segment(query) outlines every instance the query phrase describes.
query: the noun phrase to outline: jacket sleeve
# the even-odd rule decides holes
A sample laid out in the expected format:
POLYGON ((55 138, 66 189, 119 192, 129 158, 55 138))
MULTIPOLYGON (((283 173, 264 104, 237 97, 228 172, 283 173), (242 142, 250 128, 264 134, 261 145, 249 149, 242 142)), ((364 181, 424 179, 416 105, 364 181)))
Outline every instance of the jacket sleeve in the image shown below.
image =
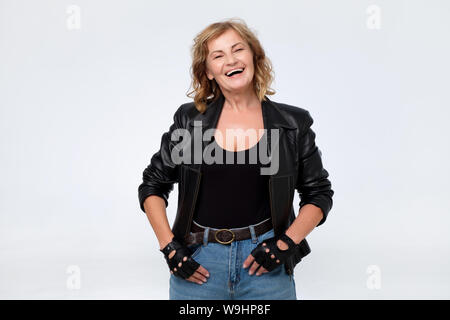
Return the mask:
POLYGON ((182 127, 179 117, 181 110, 180 106, 173 116, 173 122, 167 131, 162 134, 160 148, 151 158, 150 162, 143 172, 142 181, 138 188, 138 196, 141 210, 145 212, 143 203, 151 195, 156 195, 164 199, 166 206, 168 206, 169 193, 173 190, 173 185, 179 181, 179 169, 177 164, 173 163, 171 156, 171 152, 175 143, 171 141, 171 135, 174 130, 182 127))
POLYGON ((306 204, 312 204, 320 208, 323 213, 323 217, 317 226, 323 224, 327 218, 329 212, 332 208, 333 202, 332 198, 334 194, 331 183, 328 179, 329 174, 323 167, 321 157, 321 152, 315 143, 315 133, 311 128, 313 120, 309 112, 306 110, 306 115, 304 128, 299 140, 299 162, 298 175, 296 189, 298 190, 300 198, 300 208, 306 204))

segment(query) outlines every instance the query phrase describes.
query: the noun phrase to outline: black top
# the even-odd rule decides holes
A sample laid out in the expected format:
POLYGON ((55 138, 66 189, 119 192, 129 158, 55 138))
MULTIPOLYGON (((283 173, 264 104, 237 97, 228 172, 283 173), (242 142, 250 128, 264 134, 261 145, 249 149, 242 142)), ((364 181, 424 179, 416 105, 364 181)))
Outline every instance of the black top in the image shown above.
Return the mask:
POLYGON ((209 145, 211 155, 215 157, 215 150, 222 151, 221 163, 206 164, 204 158, 202 165, 202 177, 193 220, 200 225, 215 228, 237 228, 255 224, 271 217, 270 209, 269 180, 270 175, 261 175, 259 168, 269 166, 269 164, 262 164, 259 157, 261 139, 265 138, 266 131, 257 144, 248 149, 234 152, 223 149, 215 140, 209 145))

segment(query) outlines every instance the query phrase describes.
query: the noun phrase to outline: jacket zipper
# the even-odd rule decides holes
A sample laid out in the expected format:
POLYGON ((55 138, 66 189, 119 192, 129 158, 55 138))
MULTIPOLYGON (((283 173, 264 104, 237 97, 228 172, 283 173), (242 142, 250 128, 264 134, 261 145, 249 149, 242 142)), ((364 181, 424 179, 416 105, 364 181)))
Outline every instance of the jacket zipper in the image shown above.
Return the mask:
POLYGON ((202 174, 200 170, 199 172, 199 175, 197 179, 196 187, 194 193, 194 198, 190 213, 189 221, 188 222, 188 227, 185 236, 190 233, 192 222, 193 216, 197 199, 198 192, 202 174))

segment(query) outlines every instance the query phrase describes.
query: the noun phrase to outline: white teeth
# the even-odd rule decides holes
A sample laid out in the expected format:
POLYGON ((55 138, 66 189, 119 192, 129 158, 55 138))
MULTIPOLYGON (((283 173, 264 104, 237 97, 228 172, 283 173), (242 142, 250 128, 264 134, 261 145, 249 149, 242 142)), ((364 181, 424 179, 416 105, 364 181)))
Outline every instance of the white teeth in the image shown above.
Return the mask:
POLYGON ((240 70, 238 71, 243 71, 243 69, 241 68, 237 69, 235 69, 230 71, 227 73, 226 74, 227 76, 233 72, 236 71, 240 70))

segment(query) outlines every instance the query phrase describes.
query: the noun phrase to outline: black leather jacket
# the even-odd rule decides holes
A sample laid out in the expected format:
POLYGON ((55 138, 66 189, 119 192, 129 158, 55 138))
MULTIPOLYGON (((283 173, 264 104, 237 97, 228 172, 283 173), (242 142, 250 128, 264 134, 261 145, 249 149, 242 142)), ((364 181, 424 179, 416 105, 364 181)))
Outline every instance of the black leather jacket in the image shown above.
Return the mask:
MULTIPOLYGON (((300 207, 306 204, 313 204, 322 209, 323 217, 318 226, 324 223, 333 203, 332 199, 334 192, 331 188, 331 183, 328 179, 329 174, 323 167, 321 159, 321 152, 315 144, 315 134, 311 128, 314 121, 307 110, 297 107, 272 101, 266 96, 267 101, 262 101, 262 109, 265 130, 279 129, 278 149, 279 155, 279 164, 278 171, 269 177, 271 213, 275 236, 284 233, 296 217, 293 207, 293 198, 295 190, 299 191, 300 200, 300 207)), ((173 189, 173 184, 178 182, 178 205, 176 217, 172 229, 175 239, 182 242, 190 230, 201 177, 201 164, 176 164, 172 161, 171 154, 172 149, 179 142, 171 140, 171 133, 178 128, 187 128, 192 134, 195 122, 201 120, 203 130, 216 127, 224 102, 224 96, 220 95, 215 101, 208 101, 206 112, 202 114, 195 107, 193 102, 182 104, 174 114, 174 120, 168 131, 162 135, 160 150, 153 155, 149 164, 143 173, 143 182, 139 185, 138 194, 141 210, 145 213, 143 205, 146 198, 151 195, 157 195, 164 199, 167 207, 169 194, 173 189)), ((285 264, 286 272, 292 275, 295 266, 302 258, 312 252, 305 238, 297 245, 296 252, 285 264)), ((271 150, 270 134, 268 134, 268 143, 269 155, 271 150)), ((203 141, 203 150, 209 142, 203 141)))

